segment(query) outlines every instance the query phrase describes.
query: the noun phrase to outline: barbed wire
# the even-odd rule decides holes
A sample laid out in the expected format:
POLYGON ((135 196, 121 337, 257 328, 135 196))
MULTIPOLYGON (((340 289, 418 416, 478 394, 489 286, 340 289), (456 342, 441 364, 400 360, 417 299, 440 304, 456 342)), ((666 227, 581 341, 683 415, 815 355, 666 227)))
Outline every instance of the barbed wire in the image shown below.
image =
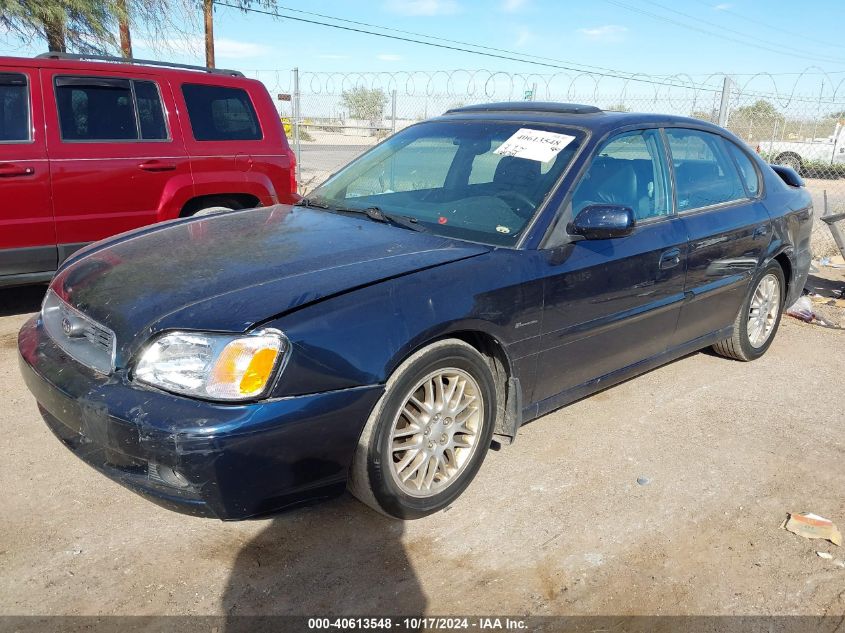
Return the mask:
MULTIPOLYGON (((300 91, 312 95, 337 95, 356 87, 382 90, 387 93, 395 91, 402 97, 444 97, 497 100, 521 100, 528 91, 538 100, 584 97, 596 100, 598 95, 613 96, 620 104, 632 100, 660 102, 683 102, 692 104, 693 109, 700 103, 709 103, 715 95, 721 95, 726 74, 714 73, 698 82, 688 73, 656 76, 640 73, 625 77, 613 77, 591 72, 524 73, 485 69, 454 69, 430 71, 421 70, 336 72, 330 71, 299 71, 300 91)), ((812 66, 785 83, 783 76, 762 72, 732 83, 732 96, 737 99, 767 99, 783 110, 802 104, 818 104, 832 106, 845 106, 845 78, 836 79, 819 67, 812 66), (809 77, 819 77, 820 81, 810 84, 805 80, 809 77)), ((292 91, 291 70, 252 70, 249 75, 264 82, 272 91, 292 91)))

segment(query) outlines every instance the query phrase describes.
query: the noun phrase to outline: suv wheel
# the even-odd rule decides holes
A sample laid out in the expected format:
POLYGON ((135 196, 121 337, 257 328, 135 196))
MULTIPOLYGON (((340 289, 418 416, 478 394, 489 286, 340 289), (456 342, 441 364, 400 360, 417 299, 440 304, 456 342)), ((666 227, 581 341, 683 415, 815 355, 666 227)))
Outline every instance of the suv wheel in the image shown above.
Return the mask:
POLYGON ((193 217, 211 215, 239 210, 246 207, 235 199, 221 198, 214 200, 209 200, 205 206, 201 206, 194 211, 188 211, 183 215, 193 217))

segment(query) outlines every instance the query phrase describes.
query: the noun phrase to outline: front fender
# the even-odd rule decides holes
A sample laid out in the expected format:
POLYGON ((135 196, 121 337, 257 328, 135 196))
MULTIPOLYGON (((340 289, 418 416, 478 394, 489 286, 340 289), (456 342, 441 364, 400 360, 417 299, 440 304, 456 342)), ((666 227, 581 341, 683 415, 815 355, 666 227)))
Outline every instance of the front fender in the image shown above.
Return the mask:
POLYGON ((479 256, 446 264, 368 286, 306 307, 267 324, 285 331, 293 347, 288 363, 276 387, 275 396, 287 396, 384 383, 399 364, 416 350, 429 342, 460 332, 482 332, 499 342, 512 365, 536 353, 543 285, 534 273, 536 262, 532 251, 495 250, 479 256))

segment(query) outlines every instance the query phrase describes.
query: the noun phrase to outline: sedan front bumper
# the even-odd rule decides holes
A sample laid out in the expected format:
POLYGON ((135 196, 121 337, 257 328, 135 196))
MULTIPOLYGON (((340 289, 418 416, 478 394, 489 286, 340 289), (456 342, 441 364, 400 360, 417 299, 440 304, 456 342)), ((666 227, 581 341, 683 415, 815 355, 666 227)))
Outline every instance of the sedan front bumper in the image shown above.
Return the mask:
POLYGON ((107 476, 164 507, 189 514, 233 520, 259 515, 342 492, 358 438, 374 405, 383 392, 383 384, 237 405, 205 402, 131 384, 122 370, 104 377, 65 355, 46 333, 38 317, 33 317, 20 331, 18 341, 22 374, 48 426, 76 455, 107 476))

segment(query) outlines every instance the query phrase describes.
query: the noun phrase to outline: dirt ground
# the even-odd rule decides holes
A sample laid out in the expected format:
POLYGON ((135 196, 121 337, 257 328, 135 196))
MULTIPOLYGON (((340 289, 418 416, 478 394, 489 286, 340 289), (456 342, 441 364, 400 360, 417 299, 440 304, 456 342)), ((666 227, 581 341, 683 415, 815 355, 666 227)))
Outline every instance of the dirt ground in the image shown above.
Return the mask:
MULTIPOLYGON (((60 445, 43 424, 17 370, 16 332, 30 313, 37 310, 43 288, 0 290, 0 397, 3 431, 0 435, 0 614, 113 614, 615 614, 845 614, 845 548, 804 539, 778 528, 788 512, 812 511, 845 526, 845 333, 786 318, 768 355, 753 364, 730 361, 705 352, 692 355, 541 418, 523 429, 515 445, 490 453, 477 479, 451 509, 418 521, 403 523, 380 517, 348 496, 265 520, 231 523, 182 516, 159 508, 96 473, 60 445), (815 551, 831 552, 833 560, 822 560, 815 551)), ((845 281, 840 271, 818 286, 841 287, 845 281)))

